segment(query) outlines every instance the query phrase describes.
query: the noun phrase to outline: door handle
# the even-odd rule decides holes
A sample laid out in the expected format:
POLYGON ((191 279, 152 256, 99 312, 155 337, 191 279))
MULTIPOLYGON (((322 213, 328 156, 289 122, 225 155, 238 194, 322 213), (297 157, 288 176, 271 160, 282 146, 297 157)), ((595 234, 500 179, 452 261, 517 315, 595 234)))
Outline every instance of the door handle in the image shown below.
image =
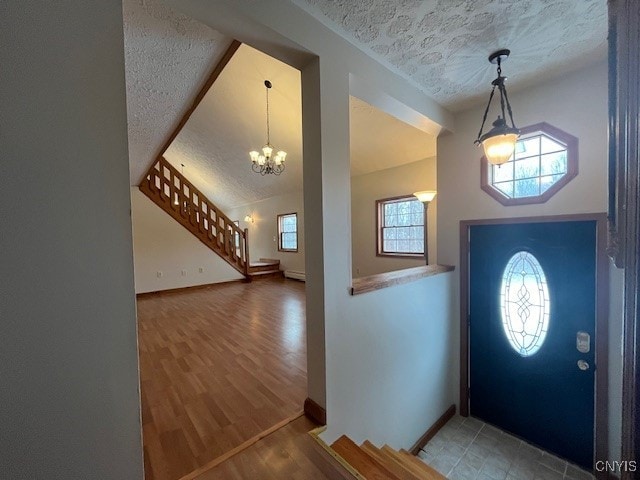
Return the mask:
POLYGON ((585 371, 589 369, 590 367, 588 362, 582 359, 579 359, 577 363, 579 369, 583 371, 585 371))

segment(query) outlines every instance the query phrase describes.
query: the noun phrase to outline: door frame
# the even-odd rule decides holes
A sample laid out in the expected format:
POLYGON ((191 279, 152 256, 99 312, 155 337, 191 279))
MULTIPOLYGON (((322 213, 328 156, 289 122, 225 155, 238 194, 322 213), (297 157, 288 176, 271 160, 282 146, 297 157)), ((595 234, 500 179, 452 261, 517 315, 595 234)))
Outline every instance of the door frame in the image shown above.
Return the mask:
POLYGON ((460 415, 467 417, 469 413, 469 314, 469 241, 470 227, 480 225, 494 225, 528 223, 542 223, 584 221, 596 221, 596 310, 595 329, 596 335, 595 355, 596 361, 595 382, 594 455, 595 459, 606 459, 608 454, 608 321, 609 299, 609 260, 607 254, 607 213, 594 213, 592 214, 579 214, 491 219, 467 220, 460 221, 460 415))

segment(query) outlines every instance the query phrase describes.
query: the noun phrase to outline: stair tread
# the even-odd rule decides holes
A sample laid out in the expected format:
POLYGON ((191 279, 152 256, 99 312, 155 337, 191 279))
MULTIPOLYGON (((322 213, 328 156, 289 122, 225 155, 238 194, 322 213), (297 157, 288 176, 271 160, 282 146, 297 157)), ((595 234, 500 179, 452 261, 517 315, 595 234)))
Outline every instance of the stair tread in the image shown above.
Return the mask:
POLYGON ((252 262, 250 263, 250 267, 254 267, 273 266, 279 265, 280 262, 279 261, 275 262, 268 262, 260 261, 258 262, 252 262))
POLYGON ((371 455, 399 478, 402 480, 421 480, 421 478, 391 456, 386 452, 378 448, 367 440, 361 446, 361 448, 371 455))
POLYGON ((277 273, 282 273, 282 271, 277 269, 273 269, 275 270, 264 270, 253 272, 250 271, 249 274, 250 276, 254 276, 270 274, 277 273))
POLYGON ((387 445, 386 445, 381 448, 398 462, 421 479, 428 480, 445 480, 447 479, 434 469, 425 464, 420 460, 407 453, 404 454, 393 449, 387 445), (415 463, 414 460, 421 463, 419 464, 415 463))
POLYGON ((350 439, 344 435, 332 444, 331 448, 352 466, 356 470, 368 480, 402 480, 386 468, 373 457, 359 447, 350 439))
POLYGON ((427 464, 406 450, 400 450, 400 454, 404 456, 408 461, 413 463, 416 467, 420 469, 428 475, 430 475, 427 478, 435 480, 446 480, 446 477, 432 467, 427 464))

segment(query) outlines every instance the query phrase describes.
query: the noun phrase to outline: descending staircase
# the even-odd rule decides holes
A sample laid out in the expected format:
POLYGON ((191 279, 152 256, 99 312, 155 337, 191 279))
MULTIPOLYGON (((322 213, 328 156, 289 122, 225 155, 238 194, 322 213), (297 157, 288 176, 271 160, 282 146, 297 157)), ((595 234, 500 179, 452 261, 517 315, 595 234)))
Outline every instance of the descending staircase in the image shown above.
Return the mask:
POLYGON ((444 476, 405 450, 397 451, 386 445, 379 449, 367 440, 360 447, 344 434, 329 447, 356 473, 358 478, 369 480, 447 480, 444 476))
POLYGON ((249 257, 248 229, 241 229, 163 157, 159 157, 149 170, 146 177, 139 186, 140 191, 199 239, 203 243, 245 277, 248 281, 277 275, 282 276, 280 269, 279 260, 264 259, 252 264, 249 257))

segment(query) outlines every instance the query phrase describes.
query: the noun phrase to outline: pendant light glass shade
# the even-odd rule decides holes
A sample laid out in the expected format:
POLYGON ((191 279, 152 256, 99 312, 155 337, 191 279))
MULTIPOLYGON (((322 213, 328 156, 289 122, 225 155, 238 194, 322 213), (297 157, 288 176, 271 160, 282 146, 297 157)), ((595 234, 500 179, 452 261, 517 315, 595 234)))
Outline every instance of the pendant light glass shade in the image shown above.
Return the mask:
POLYGON ((494 123, 492 129, 480 138, 480 143, 482 144, 488 163, 495 165, 499 165, 508 161, 514 153, 517 140, 519 136, 519 130, 507 126, 504 120, 499 117, 494 123))

